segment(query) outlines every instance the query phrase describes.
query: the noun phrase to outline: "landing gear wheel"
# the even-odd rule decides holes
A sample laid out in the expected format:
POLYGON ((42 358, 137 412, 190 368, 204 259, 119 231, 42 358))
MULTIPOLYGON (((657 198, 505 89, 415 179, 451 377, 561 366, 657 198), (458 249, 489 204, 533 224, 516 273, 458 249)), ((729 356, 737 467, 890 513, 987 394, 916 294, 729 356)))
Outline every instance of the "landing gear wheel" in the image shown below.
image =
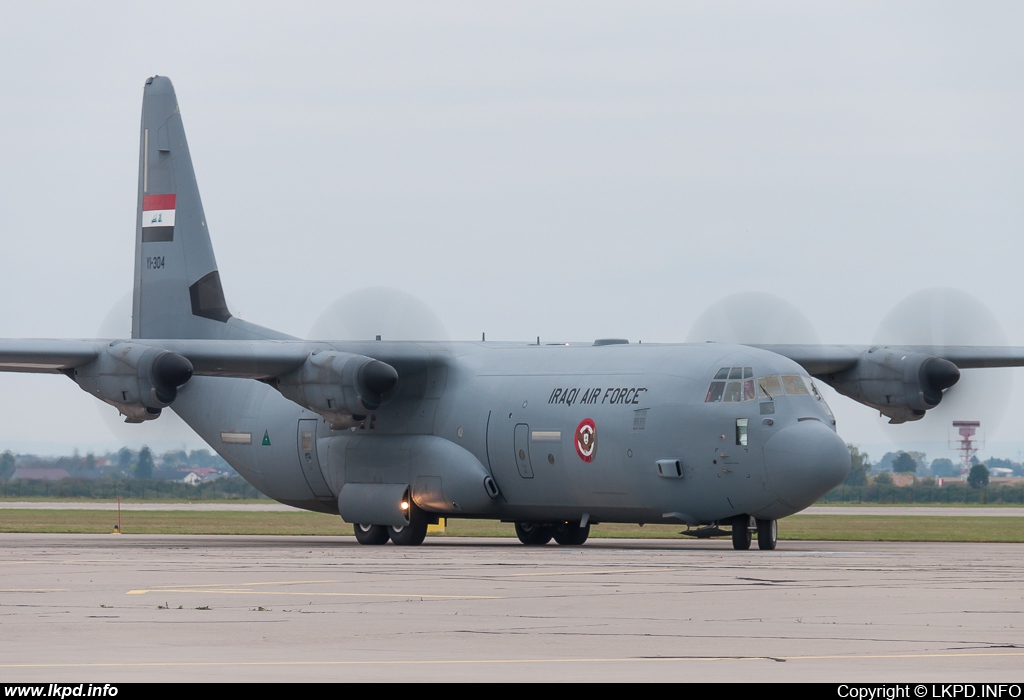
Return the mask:
POLYGON ((758 519, 756 521, 758 537, 758 546, 760 550, 772 550, 776 549, 777 541, 777 520, 764 520, 758 519))
POLYGON ((570 523, 556 525, 553 531, 553 536, 556 542, 560 545, 565 545, 576 546, 584 544, 589 537, 590 525, 581 526, 579 523, 570 523))
POLYGON ((732 528, 732 541, 734 550, 749 550, 751 544, 752 538, 749 526, 749 516, 740 516, 734 520, 732 528))
POLYGON ((552 538, 554 534, 554 528, 550 526, 535 523, 521 522, 515 523, 515 530, 518 538, 524 545, 535 546, 546 545, 552 538))
POLYGON ((422 544, 425 538, 428 525, 427 518, 424 513, 417 508, 414 504, 410 503, 409 524, 398 527, 388 527, 388 534, 391 540, 395 545, 402 546, 414 546, 422 544))
POLYGON ((363 545, 382 545, 388 542, 389 536, 387 527, 380 525, 354 524, 354 530, 355 536, 358 542, 363 545))

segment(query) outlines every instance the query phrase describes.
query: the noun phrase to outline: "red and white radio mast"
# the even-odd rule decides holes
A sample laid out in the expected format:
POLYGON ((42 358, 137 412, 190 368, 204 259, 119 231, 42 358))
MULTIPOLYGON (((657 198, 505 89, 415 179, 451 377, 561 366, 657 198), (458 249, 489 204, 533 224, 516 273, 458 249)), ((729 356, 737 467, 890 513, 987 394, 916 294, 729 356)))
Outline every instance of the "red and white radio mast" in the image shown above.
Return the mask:
POLYGON ((952 421, 952 427, 957 430, 960 440, 950 439, 950 448, 959 451, 961 456, 960 461, 961 476, 966 479, 972 466, 972 459, 979 450, 984 448, 984 441, 982 436, 974 439, 981 424, 980 421, 952 421))

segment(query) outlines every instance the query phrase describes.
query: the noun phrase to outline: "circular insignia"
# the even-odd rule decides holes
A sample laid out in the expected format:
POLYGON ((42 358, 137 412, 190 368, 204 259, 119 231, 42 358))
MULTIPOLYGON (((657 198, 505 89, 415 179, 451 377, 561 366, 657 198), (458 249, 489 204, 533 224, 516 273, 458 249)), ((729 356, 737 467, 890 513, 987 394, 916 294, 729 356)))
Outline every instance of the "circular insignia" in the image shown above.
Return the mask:
POLYGON ((596 455, 597 439, 596 425, 592 419, 586 417, 578 426, 575 433, 575 447, 578 455, 583 461, 588 463, 592 462, 596 455))

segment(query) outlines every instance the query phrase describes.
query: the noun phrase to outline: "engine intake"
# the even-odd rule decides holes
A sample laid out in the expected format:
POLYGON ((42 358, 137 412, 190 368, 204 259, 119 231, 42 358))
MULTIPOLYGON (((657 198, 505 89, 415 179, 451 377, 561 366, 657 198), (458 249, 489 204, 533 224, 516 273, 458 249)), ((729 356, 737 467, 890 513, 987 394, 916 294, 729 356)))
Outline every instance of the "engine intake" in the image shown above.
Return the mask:
POLYGON ((927 411, 941 403, 944 391, 955 384, 960 379, 960 371, 954 363, 939 357, 902 351, 896 348, 874 347, 863 354, 855 366, 841 372, 824 375, 819 377, 841 394, 877 409, 894 424, 921 419, 927 411))

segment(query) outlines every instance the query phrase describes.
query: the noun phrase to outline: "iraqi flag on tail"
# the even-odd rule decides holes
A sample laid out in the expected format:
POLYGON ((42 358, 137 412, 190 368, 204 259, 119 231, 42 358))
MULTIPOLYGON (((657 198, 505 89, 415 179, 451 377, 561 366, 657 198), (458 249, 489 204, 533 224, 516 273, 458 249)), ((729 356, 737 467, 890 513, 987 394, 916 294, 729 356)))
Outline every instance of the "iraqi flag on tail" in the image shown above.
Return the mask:
POLYGON ((142 206, 142 242, 164 242, 173 240, 176 200, 176 194, 161 194, 159 195, 144 195, 142 206))

